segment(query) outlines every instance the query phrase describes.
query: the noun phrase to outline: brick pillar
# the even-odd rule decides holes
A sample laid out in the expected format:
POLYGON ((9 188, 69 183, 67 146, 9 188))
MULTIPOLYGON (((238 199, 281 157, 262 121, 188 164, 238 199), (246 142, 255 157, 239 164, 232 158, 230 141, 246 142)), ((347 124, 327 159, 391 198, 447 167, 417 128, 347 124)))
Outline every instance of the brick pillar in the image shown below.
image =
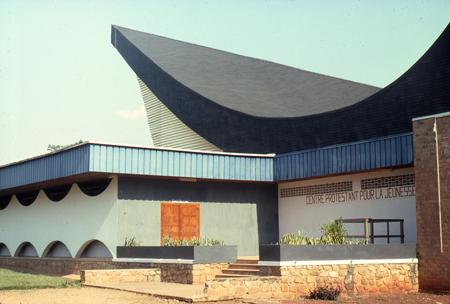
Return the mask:
POLYGON ((450 114, 418 119, 413 121, 416 197, 417 231, 417 235, 419 266, 419 288, 425 290, 450 291, 450 114), (439 208, 438 197, 438 185, 436 155, 436 142, 433 130, 435 118, 437 123, 439 150, 441 208, 439 208), (441 252, 441 242, 440 231, 442 231, 442 238, 443 252, 441 252), (441 226, 439 222, 439 209, 441 209, 441 226))

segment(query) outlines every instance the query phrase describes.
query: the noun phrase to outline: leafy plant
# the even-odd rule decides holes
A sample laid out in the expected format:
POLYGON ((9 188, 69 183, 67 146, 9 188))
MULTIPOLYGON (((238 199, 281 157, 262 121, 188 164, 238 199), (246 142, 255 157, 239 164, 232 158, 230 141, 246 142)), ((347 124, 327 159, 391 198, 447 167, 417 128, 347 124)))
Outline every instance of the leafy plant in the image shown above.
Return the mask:
POLYGON ((126 236, 125 241, 125 246, 140 246, 142 242, 140 241, 136 241, 135 236, 134 236, 129 239, 126 236))
POLYGON ((194 237, 193 238, 189 240, 185 240, 181 238, 173 239, 172 240, 171 234, 167 235, 164 235, 162 239, 163 246, 222 246, 226 244, 222 241, 216 240, 210 238, 202 237, 198 238, 194 237))
POLYGON ((347 231, 343 226, 342 216, 338 220, 334 221, 330 219, 328 223, 323 224, 320 230, 322 233, 322 238, 321 236, 322 243, 327 244, 349 244, 350 240, 347 240, 348 236, 348 232, 347 231))
POLYGON ((307 245, 311 244, 313 245, 318 244, 320 243, 320 239, 312 238, 314 237, 309 237, 305 234, 306 235, 303 235, 303 231, 298 231, 298 236, 293 233, 289 233, 285 234, 282 238, 277 244, 282 245, 307 245))
POLYGON ((164 235, 162 238, 163 247, 164 246, 177 246, 177 245, 176 241, 172 239, 171 234, 171 233, 168 235, 164 235))
POLYGON ((311 290, 307 297, 308 299, 323 300, 335 300, 340 296, 344 289, 342 285, 342 283, 334 284, 330 284, 325 281, 321 282, 323 283, 319 283, 312 291, 311 290))
POLYGON ((337 221, 329 220, 329 222, 322 225, 320 230, 323 235, 319 238, 309 237, 301 231, 298 231, 298 235, 288 232, 290 233, 285 234, 277 244, 282 245, 323 245, 346 244, 365 244, 365 241, 357 241, 348 238, 348 233, 343 226, 342 216, 337 221))

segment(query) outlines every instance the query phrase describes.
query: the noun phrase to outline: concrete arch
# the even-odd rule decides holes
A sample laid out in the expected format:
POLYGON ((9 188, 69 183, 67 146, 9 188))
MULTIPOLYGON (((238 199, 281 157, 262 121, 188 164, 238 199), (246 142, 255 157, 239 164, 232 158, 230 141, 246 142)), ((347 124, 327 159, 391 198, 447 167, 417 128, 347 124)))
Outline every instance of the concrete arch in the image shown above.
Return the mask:
POLYGON ((93 239, 86 242, 81 246, 76 255, 75 258, 113 258, 113 256, 110 251, 104 243, 98 240, 93 239))
POLYGON ((31 243, 26 241, 26 242, 21 243, 18 247, 15 252, 14 257, 39 257, 39 256, 36 249, 35 248, 31 243))
POLYGON ((3 243, 0 243, 0 257, 10 257, 11 255, 9 248, 3 243))
POLYGON ((62 242, 57 240, 52 242, 46 247, 41 256, 44 257, 65 257, 72 258, 72 255, 66 245, 62 242))

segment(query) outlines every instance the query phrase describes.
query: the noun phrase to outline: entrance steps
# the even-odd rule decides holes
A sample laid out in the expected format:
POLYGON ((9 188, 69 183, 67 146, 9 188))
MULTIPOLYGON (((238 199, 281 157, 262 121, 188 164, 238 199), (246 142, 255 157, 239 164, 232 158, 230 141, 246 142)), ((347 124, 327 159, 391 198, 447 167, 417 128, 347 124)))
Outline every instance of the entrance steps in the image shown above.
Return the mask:
POLYGON ((259 265, 258 266, 259 256, 252 256, 250 257, 238 257, 235 263, 230 264, 228 269, 223 269, 221 274, 214 276, 217 278, 230 278, 251 277, 260 276, 259 265))

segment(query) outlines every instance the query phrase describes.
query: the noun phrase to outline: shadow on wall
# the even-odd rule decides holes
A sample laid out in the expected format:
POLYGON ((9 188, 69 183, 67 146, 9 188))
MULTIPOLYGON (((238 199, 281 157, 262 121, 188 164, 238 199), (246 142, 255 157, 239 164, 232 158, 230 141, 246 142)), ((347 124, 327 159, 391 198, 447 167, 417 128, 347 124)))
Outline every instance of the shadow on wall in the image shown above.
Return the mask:
POLYGON ((42 257, 66 257, 71 258, 72 256, 69 250, 65 244, 60 241, 54 241, 47 246, 42 255, 42 257))
POLYGON ((14 257, 39 257, 39 256, 34 246, 29 242, 23 242, 23 243, 19 245, 15 252, 14 257))
POLYGON ((10 257, 11 255, 11 254, 8 248, 5 244, 1 243, 0 244, 0 257, 10 257))
MULTIPOLYGON (((111 258, 113 257, 111 253, 107 247, 101 242, 97 240, 90 240, 83 244, 78 251, 76 258, 111 258)), ((66 245, 60 241, 54 241, 49 244, 43 252, 42 257, 55 257, 72 258, 72 255, 66 245)), ((15 252, 14 257, 39 257, 37 251, 33 245, 29 242, 24 242, 19 245, 15 252)), ((0 243, 0 257, 11 257, 11 253, 8 247, 4 243, 0 243)))
MULTIPOLYGON (((77 183, 79 188, 85 195, 93 197, 99 195, 105 191, 113 179, 107 178, 98 180, 80 183, 77 183)), ((54 202, 58 202, 64 199, 70 191, 72 187, 72 184, 60 186, 58 187, 42 189, 49 199, 54 202)), ((15 194, 17 199, 21 205, 27 207, 33 204, 39 194, 40 190, 36 190, 34 191, 24 192, 15 194)), ((12 195, 7 195, 9 196, 0 197, 0 210, 4 210, 9 204, 12 198, 12 195)))
POLYGON ((81 246, 76 255, 75 258, 113 258, 112 254, 111 253, 104 243, 101 242, 97 240, 90 240, 81 246))

